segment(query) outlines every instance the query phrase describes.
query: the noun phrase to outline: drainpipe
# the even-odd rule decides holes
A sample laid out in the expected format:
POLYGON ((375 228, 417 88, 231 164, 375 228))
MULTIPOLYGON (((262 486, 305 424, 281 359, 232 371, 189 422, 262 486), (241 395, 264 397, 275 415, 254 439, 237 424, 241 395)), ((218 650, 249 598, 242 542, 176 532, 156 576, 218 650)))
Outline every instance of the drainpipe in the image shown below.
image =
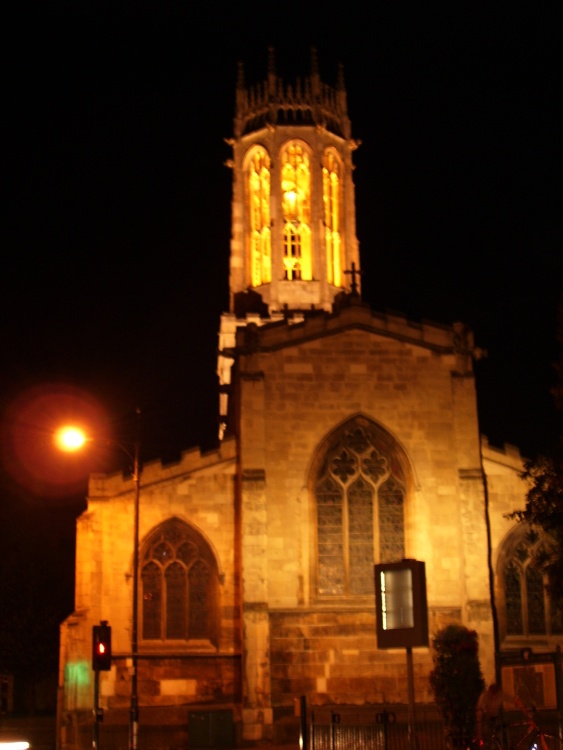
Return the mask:
POLYGON ((484 507, 487 541, 487 560, 491 608, 493 624, 494 654, 495 658, 495 680, 497 684, 501 684, 500 645, 498 614, 496 604, 494 581, 494 573, 492 561, 492 550, 491 531, 489 501, 488 483, 486 473, 484 469, 482 450, 482 441, 480 437, 479 447, 480 465, 482 475, 484 494, 484 507))

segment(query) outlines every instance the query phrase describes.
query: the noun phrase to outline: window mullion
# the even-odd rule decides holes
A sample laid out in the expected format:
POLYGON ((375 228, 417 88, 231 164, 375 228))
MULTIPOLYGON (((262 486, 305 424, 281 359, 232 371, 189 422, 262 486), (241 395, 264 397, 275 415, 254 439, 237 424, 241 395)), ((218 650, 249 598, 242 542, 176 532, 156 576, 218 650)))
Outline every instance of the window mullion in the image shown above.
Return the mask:
POLYGON ((346 595, 350 595, 350 534, 349 513, 348 490, 350 483, 347 486, 343 488, 343 509, 342 513, 343 517, 342 521, 343 525, 342 535, 343 541, 343 556, 344 578, 344 588, 346 595))
POLYGON ((166 639, 166 633, 167 621, 166 617, 167 607, 167 590, 165 574, 164 568, 161 572, 161 608, 160 612, 161 616, 160 621, 160 628, 161 638, 164 642, 166 639))

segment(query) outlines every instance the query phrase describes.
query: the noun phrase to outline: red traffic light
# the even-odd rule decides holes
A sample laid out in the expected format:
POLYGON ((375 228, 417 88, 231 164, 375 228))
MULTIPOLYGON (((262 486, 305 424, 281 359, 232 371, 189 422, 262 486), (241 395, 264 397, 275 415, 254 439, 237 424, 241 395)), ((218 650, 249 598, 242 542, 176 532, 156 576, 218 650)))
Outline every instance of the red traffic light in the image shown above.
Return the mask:
POLYGON ((94 671, 109 671, 111 668, 111 628, 105 620, 98 625, 93 626, 93 636, 92 667, 94 671))

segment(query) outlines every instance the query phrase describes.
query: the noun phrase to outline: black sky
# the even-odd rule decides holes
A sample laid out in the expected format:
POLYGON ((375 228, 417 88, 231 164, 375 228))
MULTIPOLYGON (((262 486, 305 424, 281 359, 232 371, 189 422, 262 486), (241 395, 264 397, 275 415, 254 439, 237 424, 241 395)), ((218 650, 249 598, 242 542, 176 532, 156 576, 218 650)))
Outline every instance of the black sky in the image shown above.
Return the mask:
MULTIPOLYGON (((329 11, 328 5, 296 6, 285 16, 282 4, 112 3, 81 2, 22 6, 6 25, 4 173, 6 222, 3 249, 0 393, 4 442, 9 438, 22 396, 33 388, 65 384, 90 394, 106 411, 113 435, 129 434, 134 407, 143 408, 143 457, 171 460, 193 445, 213 446, 217 406, 215 363, 219 315, 228 305, 231 174, 224 164, 231 154, 223 139, 231 137, 237 60, 244 61, 249 83, 265 78, 268 45, 276 48, 278 72, 290 81, 308 71, 311 45, 317 47, 322 78, 334 84, 338 62, 343 62, 354 136, 363 142, 355 155, 357 225, 364 275, 364 297, 374 309, 402 311, 410 318, 448 324, 461 319, 474 329, 477 345, 488 350, 489 357, 476 365, 481 430, 494 444, 513 443, 530 456, 553 440, 557 426, 549 390, 554 378, 556 308, 561 288, 561 215, 558 22, 548 7, 477 8, 468 4, 355 4, 329 11)), ((106 455, 87 468, 102 470, 106 455)))

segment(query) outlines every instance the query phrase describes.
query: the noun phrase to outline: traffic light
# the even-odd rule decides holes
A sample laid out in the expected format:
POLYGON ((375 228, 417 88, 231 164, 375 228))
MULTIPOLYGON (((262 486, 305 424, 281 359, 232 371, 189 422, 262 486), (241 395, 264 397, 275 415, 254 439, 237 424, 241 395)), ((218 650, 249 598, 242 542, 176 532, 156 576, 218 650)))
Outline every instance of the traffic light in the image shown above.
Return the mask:
POLYGON ((93 643, 92 666, 93 670, 98 671, 109 671, 111 668, 111 628, 106 621, 101 621, 100 625, 93 626, 93 643))

